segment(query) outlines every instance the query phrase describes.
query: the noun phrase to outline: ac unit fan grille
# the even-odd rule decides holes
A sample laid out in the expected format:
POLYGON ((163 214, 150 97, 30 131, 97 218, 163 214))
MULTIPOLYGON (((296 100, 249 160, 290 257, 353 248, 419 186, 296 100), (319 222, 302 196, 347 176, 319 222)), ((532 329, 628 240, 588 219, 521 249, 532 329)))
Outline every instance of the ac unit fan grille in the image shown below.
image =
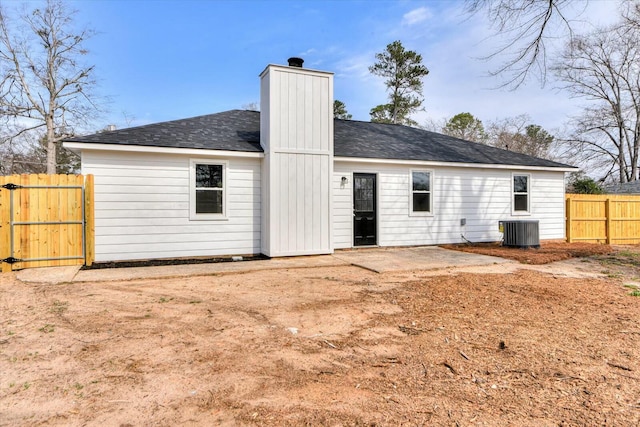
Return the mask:
POLYGON ((503 239, 503 246, 523 248, 540 248, 539 233, 539 221, 529 220, 519 220, 517 221, 503 221, 504 238, 503 239))

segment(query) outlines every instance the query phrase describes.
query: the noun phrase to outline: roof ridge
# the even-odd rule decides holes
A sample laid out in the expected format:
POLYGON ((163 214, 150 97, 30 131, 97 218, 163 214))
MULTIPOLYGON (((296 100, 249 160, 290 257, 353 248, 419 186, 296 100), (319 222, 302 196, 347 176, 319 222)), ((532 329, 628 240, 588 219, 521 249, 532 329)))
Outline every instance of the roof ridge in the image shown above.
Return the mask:
POLYGON ((423 130, 425 129, 420 128, 397 123, 389 123, 377 122, 361 120, 347 119, 343 119, 334 117, 334 120, 338 120, 344 122, 349 122, 362 123, 378 125, 394 126, 398 126, 411 129, 416 129, 423 130))

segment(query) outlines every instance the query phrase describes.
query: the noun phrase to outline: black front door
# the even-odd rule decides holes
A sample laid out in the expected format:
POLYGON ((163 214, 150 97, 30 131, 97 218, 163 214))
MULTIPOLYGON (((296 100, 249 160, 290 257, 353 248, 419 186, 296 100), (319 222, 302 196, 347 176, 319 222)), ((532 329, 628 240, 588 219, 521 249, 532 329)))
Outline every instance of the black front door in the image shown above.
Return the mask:
POLYGON ((376 211, 376 174, 353 174, 353 194, 354 216, 354 246, 371 245, 376 245, 377 241, 376 230, 377 230, 376 211))

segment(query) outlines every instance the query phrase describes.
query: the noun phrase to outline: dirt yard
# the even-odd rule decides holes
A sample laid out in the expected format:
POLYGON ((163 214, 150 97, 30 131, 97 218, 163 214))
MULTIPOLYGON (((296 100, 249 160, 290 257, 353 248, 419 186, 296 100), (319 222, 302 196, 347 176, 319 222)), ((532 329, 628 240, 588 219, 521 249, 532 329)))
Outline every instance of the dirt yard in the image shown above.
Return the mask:
POLYGON ((441 246, 444 248, 466 252, 501 257, 511 259, 526 264, 540 265, 572 258, 587 257, 597 255, 605 255, 615 252, 611 246, 585 243, 572 243, 542 243, 540 248, 523 250, 519 248, 504 247, 499 243, 479 243, 469 244, 447 245, 441 246))
POLYGON ((13 273, 0 275, 0 425, 405 425, 636 426, 640 424, 640 299, 626 283, 640 278, 640 248, 633 247, 576 262, 599 278, 567 278, 561 265, 547 274, 528 269, 502 275, 498 265, 494 274, 437 275, 419 271, 379 275, 356 267, 310 268, 159 280, 39 285, 21 283, 13 273))

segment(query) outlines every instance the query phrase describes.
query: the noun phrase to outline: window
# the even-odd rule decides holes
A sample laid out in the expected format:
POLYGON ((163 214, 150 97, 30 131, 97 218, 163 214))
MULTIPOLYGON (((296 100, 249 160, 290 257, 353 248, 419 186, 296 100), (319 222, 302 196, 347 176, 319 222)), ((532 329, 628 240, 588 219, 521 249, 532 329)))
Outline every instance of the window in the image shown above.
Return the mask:
POLYGON ((226 162, 216 161, 196 160, 192 160, 190 166, 190 219, 226 219, 226 162))
POLYGON ((432 172, 423 170, 413 170, 411 173, 411 180, 410 184, 411 188, 410 195, 410 215, 430 215, 432 212, 432 172))
POLYGON ((375 195, 375 175, 365 176, 361 175, 354 177, 354 208, 355 212, 373 212, 375 209, 374 205, 375 195))
POLYGON ((514 214, 522 214, 529 213, 529 189, 530 175, 513 175, 513 201, 512 205, 514 214))

